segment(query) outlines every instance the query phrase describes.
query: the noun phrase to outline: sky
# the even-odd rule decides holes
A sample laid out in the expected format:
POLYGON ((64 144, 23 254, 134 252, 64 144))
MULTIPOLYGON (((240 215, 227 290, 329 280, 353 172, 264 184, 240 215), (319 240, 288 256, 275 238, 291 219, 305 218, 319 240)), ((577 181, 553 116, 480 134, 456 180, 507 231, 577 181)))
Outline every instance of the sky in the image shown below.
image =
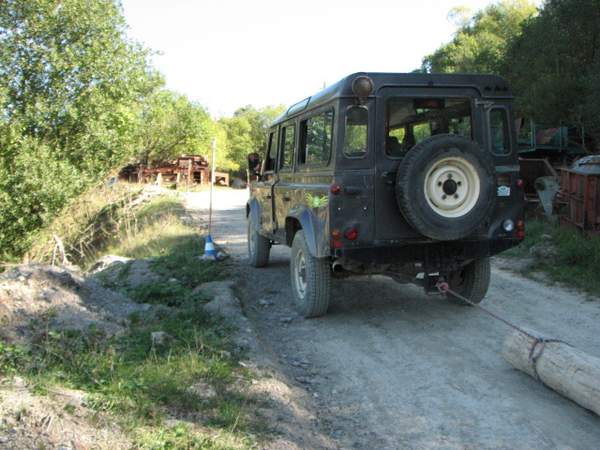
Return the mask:
POLYGON ((455 27, 447 17, 449 10, 457 5, 466 6, 475 11, 488 4, 489 0, 272 0, 122 0, 129 36, 159 53, 152 57, 154 66, 165 76, 167 88, 185 94, 192 100, 201 103, 215 117, 230 115, 238 108, 250 104, 259 107, 282 104, 289 105, 309 96, 353 72, 368 71, 407 72, 419 67, 423 56, 430 53, 452 37, 455 27))

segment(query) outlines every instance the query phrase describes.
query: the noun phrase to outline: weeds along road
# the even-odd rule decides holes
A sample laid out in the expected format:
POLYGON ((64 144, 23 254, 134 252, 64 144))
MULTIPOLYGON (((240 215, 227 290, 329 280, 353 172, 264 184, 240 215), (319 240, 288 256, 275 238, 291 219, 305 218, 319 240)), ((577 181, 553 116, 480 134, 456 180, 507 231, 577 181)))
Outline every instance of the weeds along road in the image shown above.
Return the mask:
MULTIPOLYGON (((341 448, 376 449, 424 448, 565 449, 594 449, 600 446, 600 419, 508 365, 500 356, 502 341, 510 330, 476 309, 452 305, 435 296, 427 296, 416 286, 398 284, 384 277, 360 277, 334 281, 332 303, 326 317, 308 320, 298 317, 292 308, 289 275, 289 248, 282 246, 273 247, 269 266, 263 269, 252 269, 246 262, 246 225, 244 211, 248 191, 215 190, 215 201, 213 237, 227 248, 235 260, 238 289, 246 313, 255 325, 263 345, 290 379, 311 392, 321 432, 332 437, 341 448)), ((589 353, 600 357, 600 301, 554 286, 547 286, 501 269, 495 263, 491 288, 484 303, 513 321, 552 337, 560 338, 589 353)), ((189 194, 188 203, 194 214, 205 214, 208 207, 208 194, 204 192, 189 194)))

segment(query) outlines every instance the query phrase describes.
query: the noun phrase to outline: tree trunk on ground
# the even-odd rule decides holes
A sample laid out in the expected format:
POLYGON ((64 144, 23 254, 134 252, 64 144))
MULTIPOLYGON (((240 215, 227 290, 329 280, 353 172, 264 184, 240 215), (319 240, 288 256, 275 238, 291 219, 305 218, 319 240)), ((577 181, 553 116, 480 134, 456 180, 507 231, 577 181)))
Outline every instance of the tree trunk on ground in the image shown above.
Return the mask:
POLYGON ((551 341, 547 342, 539 341, 523 333, 515 331, 505 339, 502 355, 511 365, 535 378, 537 378, 547 386, 582 406, 600 415, 600 358, 589 355, 563 342, 551 341))

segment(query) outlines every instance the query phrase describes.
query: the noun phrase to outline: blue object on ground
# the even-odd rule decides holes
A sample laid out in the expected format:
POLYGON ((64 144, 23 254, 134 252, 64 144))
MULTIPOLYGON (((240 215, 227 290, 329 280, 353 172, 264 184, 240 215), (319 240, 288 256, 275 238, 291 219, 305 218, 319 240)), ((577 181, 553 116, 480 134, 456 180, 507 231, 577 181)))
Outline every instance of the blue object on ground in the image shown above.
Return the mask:
POLYGON ((203 259, 212 259, 216 260, 217 258, 217 252, 212 239, 211 234, 207 235, 205 241, 205 245, 203 259))

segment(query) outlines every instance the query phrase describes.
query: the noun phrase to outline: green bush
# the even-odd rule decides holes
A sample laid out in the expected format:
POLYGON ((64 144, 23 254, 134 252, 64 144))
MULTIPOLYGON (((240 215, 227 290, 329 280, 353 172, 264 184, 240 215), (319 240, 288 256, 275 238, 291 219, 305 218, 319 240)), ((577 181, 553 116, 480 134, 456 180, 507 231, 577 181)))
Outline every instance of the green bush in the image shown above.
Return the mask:
POLYGON ((160 85, 160 78, 149 69, 146 50, 126 38, 124 21, 118 2, 111 0, 68 0, 58 3, 52 0, 4 0, 0 12, 0 260, 15 259, 22 255, 31 242, 31 234, 50 221, 70 200, 104 177, 135 151, 143 101, 160 85))
POLYGON ((530 270, 546 272, 552 280, 576 287, 585 291, 596 295, 600 295, 600 279, 597 274, 597 269, 600 265, 600 237, 586 237, 573 228, 560 227, 541 220, 531 220, 526 222, 526 238, 519 246, 503 254, 507 256, 522 258, 534 258, 530 270), (536 252, 531 249, 537 246, 550 247, 555 254, 555 258, 541 258, 536 256, 536 252))

